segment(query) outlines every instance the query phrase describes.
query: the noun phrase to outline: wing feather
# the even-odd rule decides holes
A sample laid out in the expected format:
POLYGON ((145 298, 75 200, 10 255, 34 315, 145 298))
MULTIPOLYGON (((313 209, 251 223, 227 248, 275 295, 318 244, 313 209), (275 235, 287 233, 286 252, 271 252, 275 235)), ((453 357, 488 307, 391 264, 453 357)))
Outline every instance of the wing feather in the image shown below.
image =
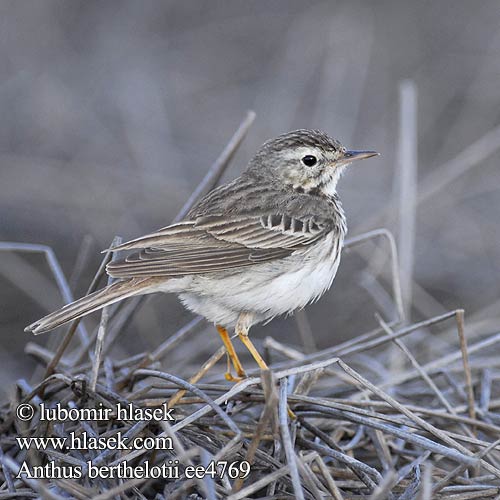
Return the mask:
POLYGON ((111 276, 119 278, 158 276, 184 276, 244 267, 288 256, 297 250, 307 248, 332 228, 327 220, 322 221, 312 217, 300 219, 283 214, 259 214, 255 215, 239 215, 231 217, 215 216, 201 217, 192 221, 185 221, 163 228, 158 231, 127 242, 112 250, 140 249, 134 253, 121 260, 111 262, 106 269, 111 276))

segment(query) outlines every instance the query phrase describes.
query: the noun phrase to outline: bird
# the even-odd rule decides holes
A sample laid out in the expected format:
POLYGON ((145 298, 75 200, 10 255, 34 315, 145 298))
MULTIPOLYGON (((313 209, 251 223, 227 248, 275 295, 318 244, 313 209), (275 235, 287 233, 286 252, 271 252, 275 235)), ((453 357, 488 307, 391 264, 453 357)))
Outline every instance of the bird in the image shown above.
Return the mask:
POLYGON ((337 140, 318 130, 300 129, 283 134, 264 143, 256 152, 241 175, 232 181, 215 188, 198 201, 182 220, 107 250, 113 252, 130 251, 126 257, 113 260, 106 267, 107 274, 116 280, 106 287, 67 305, 26 327, 25 331, 41 334, 116 302, 134 296, 158 292, 175 293, 187 309, 204 317, 216 326, 236 374, 227 369, 226 380, 240 380, 247 376, 231 339, 238 337, 261 369, 268 369, 267 365, 249 337, 249 329, 256 324, 268 322, 278 316, 290 314, 317 300, 330 288, 337 272, 347 228, 345 215, 337 190, 337 184, 349 163, 379 155, 374 151, 350 151, 337 140))

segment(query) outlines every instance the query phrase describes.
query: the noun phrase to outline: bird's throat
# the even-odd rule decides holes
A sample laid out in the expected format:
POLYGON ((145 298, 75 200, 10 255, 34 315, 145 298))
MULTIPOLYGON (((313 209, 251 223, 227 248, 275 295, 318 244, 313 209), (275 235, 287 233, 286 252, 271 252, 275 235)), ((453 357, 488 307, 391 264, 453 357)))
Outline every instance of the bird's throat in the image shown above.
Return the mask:
POLYGON ((338 181, 343 172, 343 168, 341 167, 330 170, 324 172, 315 179, 311 179, 306 182, 298 183, 293 183, 292 187, 296 192, 306 194, 313 196, 323 196, 329 198, 335 195, 338 181))

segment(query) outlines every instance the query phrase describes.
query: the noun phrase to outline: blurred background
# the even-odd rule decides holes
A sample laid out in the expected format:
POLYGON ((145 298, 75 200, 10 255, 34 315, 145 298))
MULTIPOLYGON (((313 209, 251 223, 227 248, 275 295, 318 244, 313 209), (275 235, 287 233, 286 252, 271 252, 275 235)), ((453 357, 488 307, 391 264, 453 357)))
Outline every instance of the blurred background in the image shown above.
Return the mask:
MULTIPOLYGON (((400 246, 403 289, 411 321, 464 306, 469 336, 492 332, 499 320, 500 166, 500 4, 496 1, 443 0, 439 2, 387 1, 185 1, 2 1, 0 5, 0 240, 49 245, 55 253, 76 297, 84 293, 101 260, 100 250, 107 247, 116 234, 128 239, 169 224, 251 108, 258 116, 223 180, 232 179, 240 173, 258 146, 269 138, 295 128, 320 128, 354 149, 377 149, 382 156, 352 168, 339 184, 351 237, 381 226, 392 230, 400 246)), ((388 246, 368 244, 345 255, 331 292, 306 310, 315 348, 325 348, 375 327, 375 311, 391 316, 388 246)), ((33 363, 23 350, 32 337, 22 331, 26 325, 64 303, 43 256, 2 251, 0 261, 0 380, 4 389, 18 377, 30 377, 33 363)), ((115 346, 116 357, 152 349, 192 318, 173 296, 154 297, 138 310, 115 346)), ((252 329, 258 345, 267 334, 302 349, 303 342, 293 317, 252 329)), ((198 334, 201 360, 220 345, 212 326, 198 334)), ((37 343, 61 342, 63 329, 35 339, 37 343)), ((180 347, 175 357, 193 360, 196 354, 180 347)), ((89 330, 99 321, 96 314, 85 322, 89 330)))

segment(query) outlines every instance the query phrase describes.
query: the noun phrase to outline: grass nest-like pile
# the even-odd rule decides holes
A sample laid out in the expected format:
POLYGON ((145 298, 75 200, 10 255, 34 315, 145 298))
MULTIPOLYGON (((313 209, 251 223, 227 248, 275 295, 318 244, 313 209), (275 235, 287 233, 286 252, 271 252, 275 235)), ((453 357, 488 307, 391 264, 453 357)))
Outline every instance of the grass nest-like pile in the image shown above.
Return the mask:
MULTIPOLYGON (((49 349, 30 342, 25 349, 38 363, 36 386, 20 379, 11 398, 0 407, 0 498, 93 499, 137 498, 172 499, 296 499, 449 499, 500 498, 500 426, 498 377, 500 333, 476 338, 467 346, 463 310, 456 310, 413 324, 405 323, 393 237, 385 228, 349 240, 346 246, 353 246, 380 236, 390 243, 393 319, 378 318, 378 328, 323 351, 305 352, 267 337, 262 345, 271 370, 249 372, 249 377, 236 384, 221 383, 220 368, 212 368, 226 353, 221 347, 200 367, 184 361, 175 350, 199 351, 202 320, 196 317, 151 352, 141 353, 125 359, 114 359, 110 354, 117 337, 144 299, 138 298, 103 310, 100 324, 91 335, 74 321, 58 348, 49 349), (448 329, 436 336, 432 333, 439 323, 448 329), (163 369, 162 360, 169 359, 169 370, 163 369)), ((181 217, 198 197, 216 184, 254 117, 249 115, 181 212, 181 217)), ((68 296, 68 287, 50 248, 20 245, 17 250, 44 251, 64 295, 68 296)), ((96 288, 112 255, 107 253, 88 291, 96 288)), ((306 313, 300 311, 298 323, 304 338, 309 336, 306 313)), ((372 294, 380 293, 379 304, 387 303, 388 295, 372 286, 372 294)))
MULTIPOLYGON (((104 355, 94 388, 91 373, 94 361, 70 365, 64 360, 34 388, 18 380, 15 398, 3 406, 0 433, 2 449, 0 498, 231 498, 297 498, 374 499, 451 498, 456 499, 497 498, 500 493, 499 440, 498 388, 493 385, 499 357, 490 351, 500 337, 496 334, 455 350, 434 348, 429 360, 420 365, 400 338, 443 321, 457 319, 460 332, 464 313, 459 310, 413 325, 393 329, 384 322, 382 328, 325 351, 307 355, 267 337, 265 344, 273 369, 252 375, 237 384, 211 382, 221 377, 208 371, 225 353, 220 348, 191 380, 185 380, 157 368, 158 362, 182 340, 195 348, 198 342, 195 333, 200 322, 195 319, 153 351, 118 361, 104 355), (119 433, 126 444, 138 441, 144 445, 127 449, 58 449, 53 443, 41 450, 20 448, 18 437, 58 437, 70 442, 73 436, 114 444, 119 433), (395 342, 412 366, 386 377, 383 369, 391 363, 392 349, 378 347, 395 342), (106 420, 84 420, 74 417, 79 409, 109 410, 106 420), (24 462, 33 470, 42 466, 51 479, 16 477, 24 462), (20 419, 15 409, 29 403, 35 414, 27 422, 20 419), (47 419, 47 408, 74 409, 71 418, 63 414, 47 419), (143 409, 155 409, 169 419, 152 419, 143 409), (198 465, 208 472, 204 478, 190 477, 198 465), (150 467, 146 477, 125 471, 145 467, 150 467), (174 407, 170 413, 164 408, 167 401, 174 407), (128 414, 117 414, 117 408, 127 409, 128 414), (80 469, 80 477, 74 477, 74 469, 80 469)), ((48 368, 56 355, 31 343, 27 350, 48 368)))

